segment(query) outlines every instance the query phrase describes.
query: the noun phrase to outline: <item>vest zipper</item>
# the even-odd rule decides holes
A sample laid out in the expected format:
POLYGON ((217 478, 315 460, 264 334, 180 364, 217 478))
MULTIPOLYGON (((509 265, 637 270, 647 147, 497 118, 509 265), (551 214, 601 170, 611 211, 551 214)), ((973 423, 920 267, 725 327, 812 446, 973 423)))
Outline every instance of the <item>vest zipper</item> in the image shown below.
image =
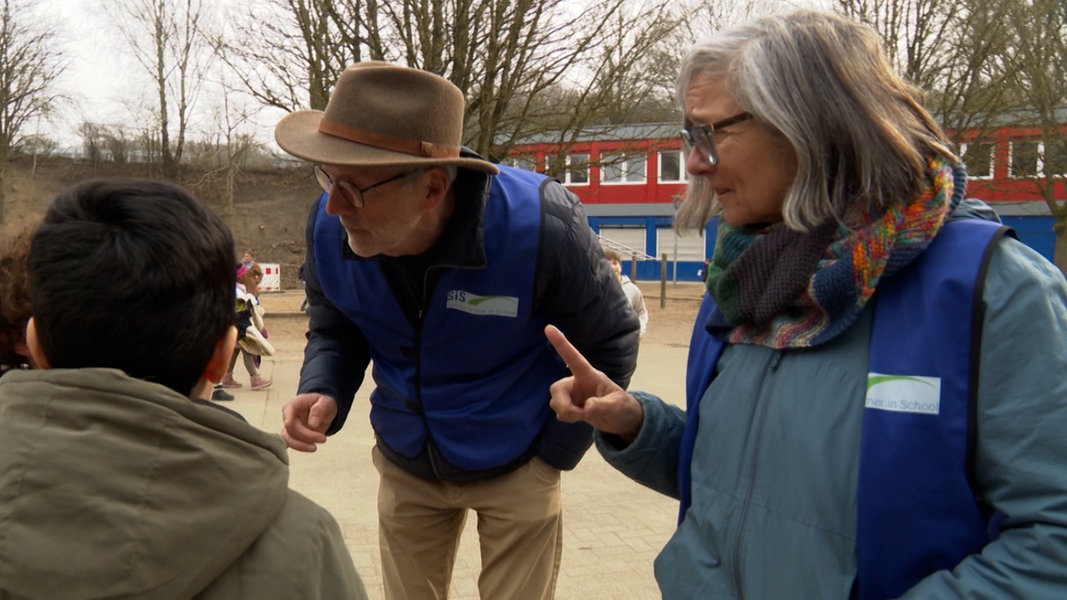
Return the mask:
POLYGON ((425 449, 430 467, 437 481, 443 481, 437 459, 437 453, 434 448, 435 444, 423 401, 421 380, 422 358, 422 337, 424 321, 429 294, 427 288, 429 281, 428 272, 433 267, 428 267, 423 273, 422 297, 415 296, 417 307, 417 317, 415 325, 415 394, 420 410, 426 433, 425 449))
MULTIPOLYGON (((444 268, 470 268, 457 265, 441 264, 443 265, 431 265, 426 268, 423 274, 422 298, 416 296, 417 310, 417 318, 415 324, 415 392, 417 402, 420 408, 426 434, 426 451, 430 467, 437 481, 443 481, 438 460, 438 454, 431 429, 427 418, 422 396, 421 375, 422 362, 421 341, 425 318, 432 295, 430 274, 432 270, 444 268)), ((409 287, 409 292, 413 291, 409 287)))

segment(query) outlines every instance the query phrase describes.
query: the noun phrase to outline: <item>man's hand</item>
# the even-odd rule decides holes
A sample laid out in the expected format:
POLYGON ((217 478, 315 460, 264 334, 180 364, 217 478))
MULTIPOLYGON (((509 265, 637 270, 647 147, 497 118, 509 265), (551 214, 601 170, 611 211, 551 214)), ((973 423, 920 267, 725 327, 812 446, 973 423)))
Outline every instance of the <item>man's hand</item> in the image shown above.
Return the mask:
POLYGON ((639 431, 643 422, 643 410, 639 402, 599 370, 595 369, 555 326, 547 325, 544 334, 571 371, 571 376, 557 381, 550 386, 551 399, 550 405, 559 420, 570 423, 584 421, 601 431, 619 436, 628 442, 632 441, 639 431))
POLYGON ((280 435, 289 448, 304 452, 313 452, 317 450, 317 445, 327 442, 326 432, 337 414, 337 405, 333 398, 320 394, 313 393, 296 395, 282 407, 283 428, 280 435))

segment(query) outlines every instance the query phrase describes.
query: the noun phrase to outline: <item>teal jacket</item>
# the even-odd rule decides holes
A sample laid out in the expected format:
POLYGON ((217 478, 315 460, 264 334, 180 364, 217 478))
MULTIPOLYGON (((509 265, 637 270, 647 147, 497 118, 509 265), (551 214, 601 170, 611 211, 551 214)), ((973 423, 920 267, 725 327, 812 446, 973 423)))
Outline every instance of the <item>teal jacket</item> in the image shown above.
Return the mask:
MULTIPOLYGON (((665 598, 743 597, 748 598, 849 598, 857 572, 857 494, 873 309, 868 308, 844 334, 813 350, 781 351, 750 345, 727 345, 718 363, 719 373, 701 402, 692 465, 692 506, 655 562, 656 577, 665 598)), ((973 486, 979 500, 1003 516, 998 537, 951 569, 936 570, 903 595, 918 598, 991 597, 1058 598, 1067 592, 1067 460, 1067 316, 1067 285, 1058 270, 1030 248, 1007 237, 995 243, 982 296, 985 307, 978 369, 973 486)), ((632 444, 622 448, 615 437, 597 434, 597 446, 608 462, 638 481, 674 497, 681 496, 676 475, 685 415, 682 409, 648 394, 635 393, 645 411, 644 425, 632 444)))

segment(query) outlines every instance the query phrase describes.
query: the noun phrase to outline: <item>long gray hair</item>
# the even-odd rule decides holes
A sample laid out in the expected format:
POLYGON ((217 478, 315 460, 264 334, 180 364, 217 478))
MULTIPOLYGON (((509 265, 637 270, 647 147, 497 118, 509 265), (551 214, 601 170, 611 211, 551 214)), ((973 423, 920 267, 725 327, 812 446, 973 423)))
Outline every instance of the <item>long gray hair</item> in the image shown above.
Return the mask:
MULTIPOLYGON (((935 154, 958 162, 944 133, 921 103, 921 91, 903 80, 891 67, 878 34, 868 26, 835 14, 803 10, 759 19, 717 33, 697 44, 683 60, 675 88, 684 111, 684 91, 698 73, 722 82, 740 109, 749 112, 766 128, 792 146, 798 160, 796 176, 783 201, 783 220, 789 228, 803 232, 834 219, 840 220, 848 207, 860 201, 877 214, 893 203, 912 199, 924 189, 928 157, 935 154)), ((679 230, 702 229, 720 207, 704 177, 690 177, 685 200, 675 222, 679 230)))

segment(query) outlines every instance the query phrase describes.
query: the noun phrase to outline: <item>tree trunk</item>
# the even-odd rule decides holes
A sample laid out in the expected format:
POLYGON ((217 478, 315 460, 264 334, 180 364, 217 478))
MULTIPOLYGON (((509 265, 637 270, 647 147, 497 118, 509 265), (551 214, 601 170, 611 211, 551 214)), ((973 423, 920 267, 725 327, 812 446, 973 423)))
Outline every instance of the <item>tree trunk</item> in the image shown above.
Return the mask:
POLYGON ((0 165, 0 224, 6 223, 6 189, 5 191, 6 183, 6 170, 3 165, 0 165))
POLYGON ((1054 250, 1053 256, 1055 265, 1067 276, 1067 211, 1061 211, 1054 214, 1055 218, 1053 229, 1055 235, 1054 250))

